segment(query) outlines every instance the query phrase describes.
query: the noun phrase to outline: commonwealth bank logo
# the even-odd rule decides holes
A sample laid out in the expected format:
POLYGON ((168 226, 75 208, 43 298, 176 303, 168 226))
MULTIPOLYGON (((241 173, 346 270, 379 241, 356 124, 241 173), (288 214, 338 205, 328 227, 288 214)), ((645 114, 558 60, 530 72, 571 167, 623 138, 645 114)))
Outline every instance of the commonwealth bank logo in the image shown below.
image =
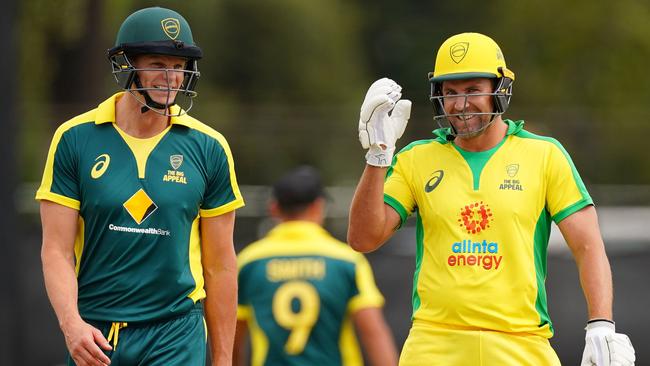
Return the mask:
POLYGON ((138 225, 148 218, 151 214, 157 210, 157 206, 146 193, 142 188, 141 188, 125 202, 124 202, 123 206, 130 215, 135 221, 138 225))
POLYGON ((170 39, 175 40, 178 36, 180 32, 180 23, 178 19, 174 18, 166 18, 162 20, 161 21, 161 25, 164 32, 170 39))

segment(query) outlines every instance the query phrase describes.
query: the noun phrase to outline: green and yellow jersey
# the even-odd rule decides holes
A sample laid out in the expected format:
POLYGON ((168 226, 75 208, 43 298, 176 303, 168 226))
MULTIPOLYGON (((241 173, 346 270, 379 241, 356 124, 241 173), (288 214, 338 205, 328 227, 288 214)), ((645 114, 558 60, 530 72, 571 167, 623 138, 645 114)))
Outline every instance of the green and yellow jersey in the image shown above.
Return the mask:
POLYGON ((248 246, 238 255, 239 279, 239 296, 238 319, 247 321, 252 334, 252 365, 361 365, 363 362, 355 336, 350 316, 360 309, 383 306, 383 298, 375 284, 371 268, 363 255, 354 251, 345 244, 332 237, 319 225, 304 221, 289 221, 276 226, 265 238, 248 246))
POLYGON ((593 203, 568 154, 556 140, 527 132, 523 128, 523 121, 506 121, 508 128, 506 137, 493 149, 482 152, 466 152, 447 140, 448 131, 444 129, 434 131, 438 138, 411 143, 397 155, 387 173, 383 200, 398 212, 403 223, 412 212, 417 214, 416 232, 417 244, 413 294, 413 319, 461 329, 486 329, 507 332, 521 332, 537 334, 547 338, 552 337, 553 329, 548 313, 545 288, 547 248, 552 220, 557 223, 573 213, 593 203))
POLYGON ((78 308, 84 320, 142 322, 168 318, 189 312, 197 301, 205 296, 200 249, 199 218, 221 215, 244 205, 236 180, 233 161, 227 142, 221 134, 189 116, 171 117, 170 126, 158 135, 147 139, 134 138, 121 131, 115 123, 115 103, 124 93, 118 93, 102 103, 97 108, 65 122, 55 132, 48 156, 41 185, 35 199, 52 201, 79 211, 78 231, 74 245, 78 286, 78 308))

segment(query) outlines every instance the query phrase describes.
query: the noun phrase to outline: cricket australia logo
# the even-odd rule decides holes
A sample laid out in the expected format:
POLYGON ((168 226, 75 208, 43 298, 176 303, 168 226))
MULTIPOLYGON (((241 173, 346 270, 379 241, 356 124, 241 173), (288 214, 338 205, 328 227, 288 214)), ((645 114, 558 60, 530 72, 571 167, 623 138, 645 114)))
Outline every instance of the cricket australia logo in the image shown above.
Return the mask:
POLYGON ((173 170, 167 170, 167 173, 163 177, 163 182, 173 182, 183 184, 187 184, 187 178, 183 172, 178 170, 181 166, 183 162, 183 155, 177 154, 170 156, 170 164, 173 170))
POLYGON ((170 163, 173 169, 176 170, 182 165, 183 159, 183 155, 171 155, 170 158, 170 163))
POLYGON ((506 166, 506 174, 512 179, 504 179, 503 182, 499 186, 499 190, 504 190, 523 191, 523 187, 519 179, 514 179, 517 175, 519 171, 519 164, 510 164, 506 166))
POLYGON ((519 164, 511 164, 507 166, 506 167, 506 171, 509 177, 510 176, 512 178, 516 176, 518 172, 519 168, 519 164))
POLYGON ((453 61, 457 64, 461 62, 467 54, 469 47, 469 42, 460 42, 455 44, 450 47, 450 56, 453 61))
POLYGON ((166 18, 162 20, 161 21, 161 25, 164 32, 170 39, 175 40, 178 36, 180 32, 180 23, 178 19, 174 18, 166 18))

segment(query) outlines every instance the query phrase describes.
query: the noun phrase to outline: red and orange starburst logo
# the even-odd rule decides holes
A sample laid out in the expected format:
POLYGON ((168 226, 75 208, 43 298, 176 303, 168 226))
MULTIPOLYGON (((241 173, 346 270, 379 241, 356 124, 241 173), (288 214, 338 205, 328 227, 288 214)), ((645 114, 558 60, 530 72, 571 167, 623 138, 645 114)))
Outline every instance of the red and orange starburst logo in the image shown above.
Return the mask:
POLYGON ((460 226, 464 226, 468 233, 475 234, 485 230, 490 227, 490 224, 493 220, 493 215, 489 207, 481 201, 464 206, 460 211, 460 217, 458 220, 460 226))

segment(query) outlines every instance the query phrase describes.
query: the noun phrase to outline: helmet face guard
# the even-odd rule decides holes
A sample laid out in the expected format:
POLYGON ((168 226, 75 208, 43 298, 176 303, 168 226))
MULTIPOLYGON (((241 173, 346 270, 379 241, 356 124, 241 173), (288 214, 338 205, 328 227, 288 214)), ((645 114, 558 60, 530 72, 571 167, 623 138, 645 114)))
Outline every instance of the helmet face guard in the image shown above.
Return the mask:
POLYGON ((113 75, 120 88, 132 94, 143 105, 142 112, 150 110, 166 116, 178 116, 186 113, 193 107, 193 99, 197 94, 195 90, 200 74, 197 63, 202 56, 202 50, 194 44, 191 30, 186 20, 179 14, 173 10, 157 7, 152 7, 139 10, 130 15, 122 24, 118 33, 115 46, 108 50, 108 58, 111 64, 113 75), (153 54, 180 57, 186 59, 186 67, 182 70, 176 69, 136 68, 133 62, 136 56, 153 54), (143 87, 138 73, 147 71, 164 72, 166 76, 167 84, 166 88, 143 87), (167 97, 164 103, 154 101, 149 94, 151 90, 166 92, 167 97), (183 80, 180 86, 171 87, 170 76, 183 72, 183 80), (170 107, 179 103, 178 113, 172 113, 170 107), (144 101, 135 94, 137 93, 143 97, 144 101))
POLYGON ((498 45, 490 37, 477 33, 461 33, 448 38, 441 46, 438 51, 433 72, 429 73, 429 81, 431 85, 430 100, 433 104, 434 114, 434 119, 441 128, 450 128, 451 136, 470 137, 479 135, 493 123, 496 117, 505 113, 509 105, 512 94, 512 87, 515 77, 514 73, 507 69, 505 59, 498 45), (491 93, 456 94, 447 96, 443 95, 442 85, 444 81, 474 79, 477 78, 485 78, 493 80, 493 88, 491 93), (492 98, 493 110, 489 112, 471 112, 467 110, 471 98, 488 96, 492 98), (458 113, 448 114, 444 107, 445 98, 464 98, 463 110, 458 113), (477 115, 481 121, 479 127, 470 130, 467 120, 477 115), (465 128, 460 129, 464 132, 459 132, 450 120, 465 122, 465 128))
POLYGON ((433 106, 434 114, 433 118, 437 123, 440 128, 449 128, 452 135, 467 138, 476 136, 480 134, 494 122, 496 116, 502 115, 508 108, 512 94, 512 89, 513 79, 505 76, 496 79, 492 78, 497 84, 493 93, 486 93, 458 94, 447 96, 443 96, 442 91, 442 82, 431 81, 431 85, 430 100, 433 106), (469 98, 482 96, 491 96, 494 108, 492 112, 468 112, 467 109, 469 98), (459 132, 450 121, 450 117, 461 121, 465 121, 474 116, 479 116, 481 120, 481 124, 478 129, 470 130, 469 126, 466 122, 464 132, 459 132), (463 98, 463 110, 458 113, 447 113, 444 107, 445 98, 463 98), (489 116, 489 118, 484 118, 481 116, 489 116))
POLYGON ((179 116, 188 112, 193 106, 193 98, 197 96, 195 88, 201 73, 198 71, 197 60, 193 59, 188 59, 184 70, 173 69, 136 68, 132 63, 129 57, 124 51, 120 51, 108 56, 112 67, 112 73, 118 85, 124 90, 134 95, 138 101, 142 104, 145 111, 149 109, 157 113, 168 116, 179 116), (144 71, 164 72, 166 75, 167 87, 162 89, 149 87, 145 87, 141 84, 138 73, 144 71), (148 92, 149 90, 166 91, 167 98, 165 103, 159 103, 153 100, 148 92), (172 88, 170 81, 172 77, 177 73, 183 73, 183 81, 180 86, 176 88, 172 88), (169 107, 175 104, 179 104, 180 107, 177 113, 171 113, 169 107), (144 101, 137 97, 136 92, 144 97, 144 101))

